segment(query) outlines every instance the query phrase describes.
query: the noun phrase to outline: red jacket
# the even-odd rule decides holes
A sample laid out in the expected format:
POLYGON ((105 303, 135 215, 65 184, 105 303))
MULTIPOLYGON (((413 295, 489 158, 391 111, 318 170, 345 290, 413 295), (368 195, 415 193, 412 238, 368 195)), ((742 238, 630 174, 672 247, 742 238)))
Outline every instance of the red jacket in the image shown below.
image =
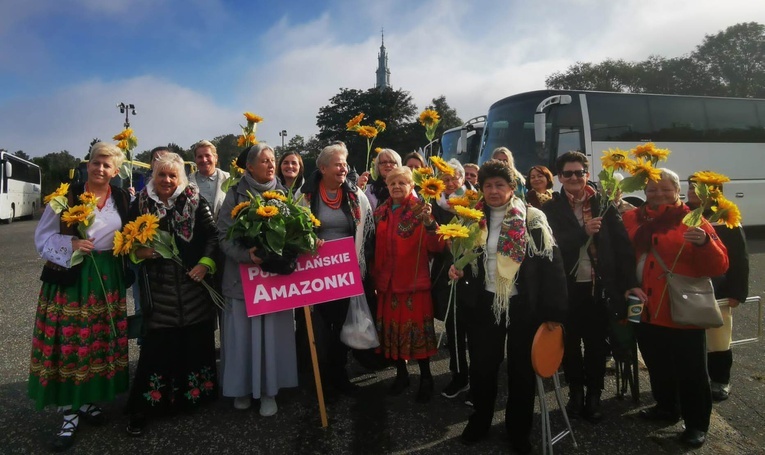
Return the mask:
MULTIPOLYGON (((712 277, 724 274, 728 267, 727 250, 716 234, 714 228, 705 219, 700 227, 708 234, 708 240, 704 245, 698 246, 684 240, 683 235, 689 228, 678 220, 664 232, 653 233, 650 238, 650 243, 668 268, 678 274, 696 277, 707 276, 712 277), (672 266, 682 247, 681 253, 673 270, 672 266)), ((639 266, 640 256, 647 254, 642 272, 642 288, 648 296, 648 301, 643 310, 642 322, 673 328, 686 329, 695 327, 672 323, 668 293, 664 291, 666 281, 662 267, 655 259, 652 250, 642 251, 640 245, 636 244, 636 256, 639 266)), ((635 242, 638 228, 649 219, 658 217, 675 206, 665 205, 653 210, 646 206, 626 212, 623 216, 623 221, 631 240, 635 242)))
POLYGON ((373 273, 377 292, 389 291, 400 293, 429 290, 431 286, 429 267, 429 252, 441 252, 445 244, 440 240, 434 230, 429 230, 412 215, 412 207, 420 201, 411 194, 398 209, 392 211, 392 197, 375 210, 376 231, 374 268, 373 273))

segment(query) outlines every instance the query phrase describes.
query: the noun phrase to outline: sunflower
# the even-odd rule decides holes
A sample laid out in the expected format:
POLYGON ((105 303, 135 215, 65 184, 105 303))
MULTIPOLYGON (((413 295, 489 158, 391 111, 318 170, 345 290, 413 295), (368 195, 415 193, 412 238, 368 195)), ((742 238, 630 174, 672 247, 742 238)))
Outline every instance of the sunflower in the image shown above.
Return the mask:
POLYGON ((264 206, 260 206, 256 211, 256 214, 266 218, 269 218, 279 214, 279 210, 277 207, 273 206, 269 206, 263 205, 264 206))
POLYGON ((658 182, 661 178, 661 171, 659 168, 655 168, 650 160, 646 160, 642 158, 638 158, 633 162, 633 166, 630 172, 633 176, 636 175, 642 174, 644 178, 647 178, 656 182, 658 182))
POLYGON ((71 226, 77 223, 82 223, 88 226, 88 218, 92 213, 92 208, 85 205, 77 205, 70 208, 62 214, 61 219, 63 222, 67 223, 67 226, 71 226))
POLYGON ((476 201, 480 198, 480 194, 478 191, 472 190, 466 190, 464 196, 468 198, 468 200, 472 201, 476 201))
POLYGON ((133 131, 131 128, 127 128, 120 133, 114 136, 113 140, 117 141, 121 141, 125 140, 129 138, 133 135, 133 131))
POLYGON ((722 174, 717 173, 710 171, 699 171, 692 175, 690 180, 698 184, 703 184, 715 186, 719 186, 726 182, 730 182, 730 179, 726 176, 722 174))
POLYGON ((242 147, 248 144, 253 145, 259 143, 257 142, 255 134, 251 133, 247 135, 240 135, 237 139, 237 146, 242 147))
POLYGON ((466 196, 462 196, 460 197, 452 197, 447 200, 448 205, 452 207, 469 207, 470 203, 470 201, 466 196))
POLYGON ((281 193, 277 191, 265 191, 262 195, 264 199, 268 200, 275 199, 280 201, 285 202, 287 201, 287 197, 281 193))
POLYGON ((238 204, 232 209, 231 213, 231 217, 232 219, 236 218, 236 217, 243 208, 250 206, 250 201, 246 201, 238 204))
POLYGON ((135 238, 140 243, 145 245, 156 235, 159 225, 159 219, 156 215, 150 214, 145 214, 138 217, 135 221, 135 238))
POLYGON ((376 137, 378 133, 378 131, 375 127, 369 126, 361 126, 356 130, 360 136, 364 137, 368 139, 371 139, 376 137))
POLYGON ((432 168, 428 167, 422 167, 414 169, 414 173, 418 174, 423 177, 433 176, 434 172, 432 168))
POLYGON ((117 256, 121 255, 125 243, 124 241, 125 239, 121 231, 115 231, 113 243, 113 256, 117 256))
POLYGON ((259 123, 263 121, 262 117, 250 112, 246 112, 243 114, 247 120, 248 123, 253 123, 251 124, 259 123))
POLYGON ((98 200, 94 193, 90 192, 83 192, 79 197, 80 202, 87 205, 89 204, 92 205, 97 204, 98 200))
POLYGON ((66 196, 68 192, 69 188, 69 184, 67 183, 61 183, 59 187, 55 191, 44 198, 44 204, 48 204, 53 198, 61 196, 66 196))
POLYGON ((638 158, 645 158, 655 162, 660 161, 666 161, 668 156, 671 152, 667 149, 661 149, 657 148, 653 142, 648 142, 650 143, 641 144, 632 149, 631 150, 632 155, 638 158))
POLYGON ((421 185, 420 193, 427 201, 431 198, 438 198, 445 189, 445 185, 441 179, 431 177, 423 181, 421 185))
POLYGON ((437 229, 436 233, 442 236, 442 239, 461 238, 469 238, 469 228, 458 224, 446 224, 441 226, 437 229))
POLYGON ((419 121, 423 126, 427 127, 431 126, 440 120, 438 112, 430 109, 426 109, 421 113, 419 117, 419 121))
POLYGON ((380 132, 384 132, 386 129, 386 123, 380 120, 375 120, 374 123, 376 129, 380 132))
POLYGON ((312 213, 309 213, 309 215, 310 219, 314 226, 315 227, 320 227, 321 225, 321 223, 319 219, 315 217, 312 213))
POLYGON ((430 158, 435 167, 442 173, 451 176, 455 176, 455 170, 441 158, 436 156, 430 158))
POLYGON ((362 112, 357 115, 348 122, 347 121, 346 127, 348 131, 350 131, 355 130, 363 119, 365 114, 362 112))
POLYGON ((484 213, 480 210, 472 209, 467 207, 455 206, 454 209, 457 215, 461 217, 466 218, 473 221, 479 221, 484 218, 484 213))
POLYGON ((122 150, 127 150, 128 148, 128 141, 126 140, 122 140, 118 142, 117 147, 121 149, 122 150))
POLYGON ((716 205, 712 207, 712 209, 718 217, 718 221, 724 223, 728 228, 732 229, 741 225, 742 216, 740 211, 736 204, 721 196, 717 201, 716 205))
POLYGON ((603 152, 603 156, 601 156, 601 160, 603 167, 615 170, 624 170, 629 171, 632 165, 632 161, 628 157, 628 152, 617 148, 615 149, 609 149, 603 152))
POLYGON ((241 168, 236 164, 237 160, 233 159, 230 164, 230 172, 240 175, 244 173, 244 169, 241 168))
POLYGON ((376 154, 379 154, 383 149, 380 147, 376 147, 374 150, 376 154))

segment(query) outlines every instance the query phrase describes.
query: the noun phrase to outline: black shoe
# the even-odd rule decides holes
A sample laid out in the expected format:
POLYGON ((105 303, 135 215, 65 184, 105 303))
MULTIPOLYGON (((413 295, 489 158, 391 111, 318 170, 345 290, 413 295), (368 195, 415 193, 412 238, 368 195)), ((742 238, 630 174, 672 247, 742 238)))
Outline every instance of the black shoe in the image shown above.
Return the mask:
POLYGON ((458 376, 454 376, 449 384, 445 387, 440 394, 446 398, 454 398, 461 393, 469 390, 470 388, 469 381, 465 378, 458 376))
POLYGON ((405 376, 396 376, 395 380, 389 390, 389 395, 397 396, 401 394, 410 384, 409 375, 405 376))
POLYGON ((468 390, 465 397, 464 404, 472 408, 473 406, 474 408, 474 402, 472 394, 470 390, 468 390))
POLYGON ((566 407, 566 411, 569 418, 573 420, 580 418, 583 414, 584 410, 584 401, 585 399, 583 386, 579 385, 569 385, 569 401, 566 407))
POLYGON ((600 390, 591 393, 589 389, 586 397, 585 406, 582 414, 585 419, 591 423, 595 424, 601 421, 603 417, 603 414, 601 410, 601 404, 600 397, 601 393, 600 390))
POLYGON ((532 451, 532 446, 527 437, 525 440, 515 441, 511 441, 510 445, 512 453, 523 455, 530 454, 532 451))
POLYGON ((141 435, 145 426, 146 422, 144 415, 140 414, 130 414, 128 425, 126 426, 126 430, 129 435, 136 437, 141 435))
POLYGON ((468 445, 472 445, 476 443, 485 438, 488 433, 488 428, 481 428, 471 420, 469 420, 468 423, 460 437, 460 441, 464 444, 468 445))
POLYGON ((702 446, 705 442, 706 438, 706 432, 699 430, 687 429, 681 434, 680 438, 681 442, 689 446, 694 448, 698 448, 702 446))
POLYGON ((102 426, 107 423, 107 419, 101 408, 92 404, 88 404, 86 410, 79 409, 78 413, 80 418, 89 424, 95 426, 102 426))
POLYGON ((74 443, 75 436, 78 426, 75 420, 79 415, 75 413, 73 414, 68 414, 64 415, 64 421, 61 428, 52 441, 51 446, 52 451, 57 452, 62 452, 70 448, 74 443))
POLYGON ((421 378, 419 388, 416 397, 416 402, 424 404, 430 402, 433 393, 434 387, 433 377, 429 378, 421 378))
POLYGON ((654 406, 648 409, 644 409, 639 412, 639 416, 644 419, 650 421, 661 422, 665 422, 670 424, 674 424, 678 422, 680 418, 679 413, 664 409, 663 409, 658 406, 654 406))

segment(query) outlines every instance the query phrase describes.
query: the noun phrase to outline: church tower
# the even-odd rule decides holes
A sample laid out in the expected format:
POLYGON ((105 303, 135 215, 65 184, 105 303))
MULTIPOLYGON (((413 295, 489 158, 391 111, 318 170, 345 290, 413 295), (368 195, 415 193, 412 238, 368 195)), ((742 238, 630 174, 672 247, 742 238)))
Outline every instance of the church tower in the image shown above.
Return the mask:
POLYGON ((390 71, 388 67, 388 59, 386 49, 384 45, 384 31, 381 29, 382 42, 378 56, 378 67, 376 71, 376 85, 375 87, 379 89, 390 88, 390 71))

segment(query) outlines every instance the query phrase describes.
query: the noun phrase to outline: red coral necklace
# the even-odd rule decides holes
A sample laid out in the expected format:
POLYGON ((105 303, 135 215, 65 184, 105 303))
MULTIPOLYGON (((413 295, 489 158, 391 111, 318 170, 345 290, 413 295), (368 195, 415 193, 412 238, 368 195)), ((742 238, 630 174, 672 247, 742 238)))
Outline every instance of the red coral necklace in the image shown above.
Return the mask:
POLYGON ((332 198, 329 197, 325 186, 322 181, 319 186, 320 186, 320 196, 323 202, 331 209, 335 210, 339 209, 342 201, 342 192, 340 188, 337 189, 336 195, 332 198))

